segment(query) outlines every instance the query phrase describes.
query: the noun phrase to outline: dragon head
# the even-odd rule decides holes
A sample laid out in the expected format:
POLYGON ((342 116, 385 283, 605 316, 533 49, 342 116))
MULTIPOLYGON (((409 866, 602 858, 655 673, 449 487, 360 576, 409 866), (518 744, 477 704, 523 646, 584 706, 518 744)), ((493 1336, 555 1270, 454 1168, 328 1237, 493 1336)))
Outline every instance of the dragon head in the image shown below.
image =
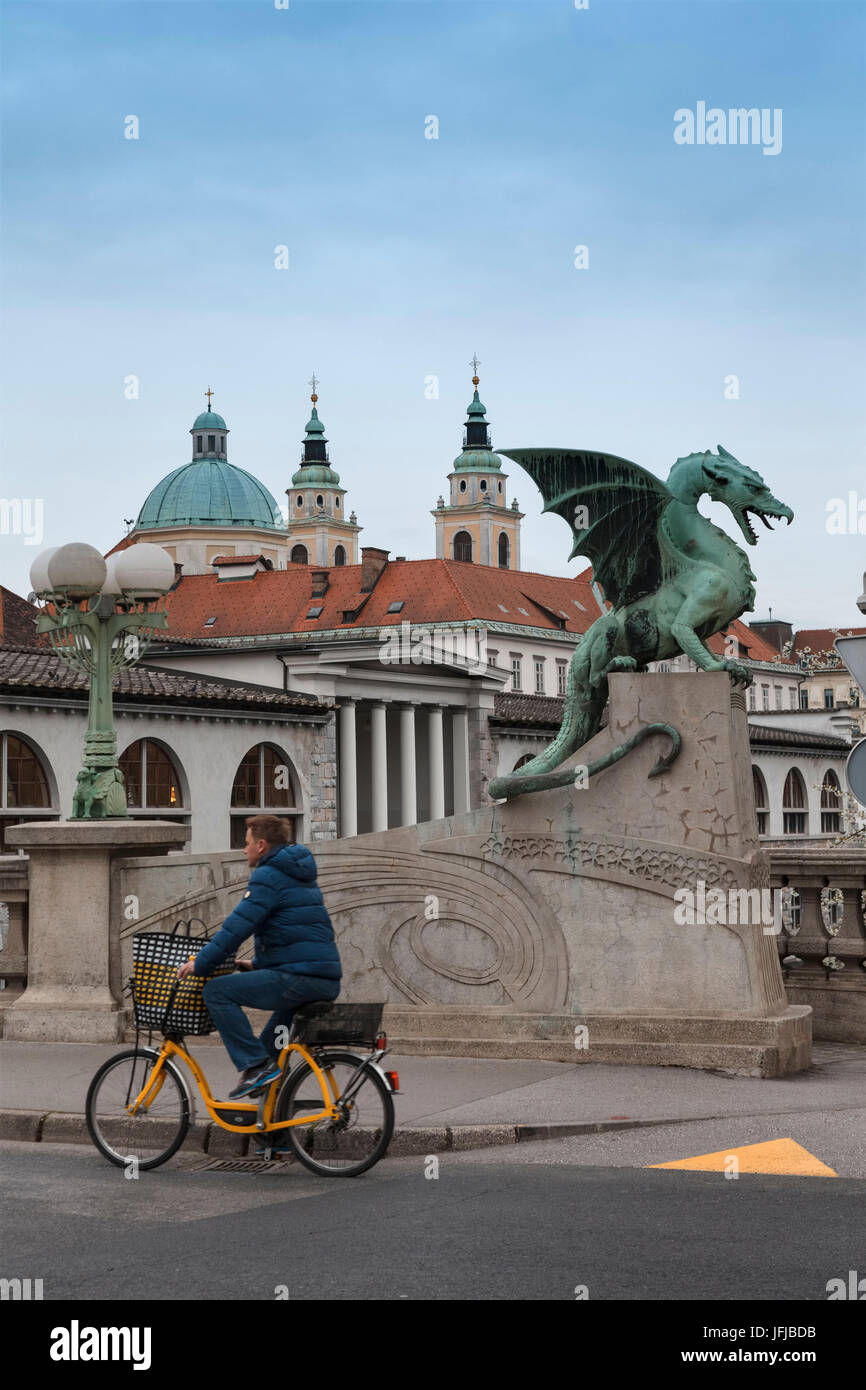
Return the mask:
POLYGON ((749 519, 749 513, 760 518, 767 529, 773 529, 767 517, 784 517, 790 525, 794 515, 791 509, 773 496, 758 473, 743 465, 719 444, 717 456, 709 452, 703 456, 702 468, 707 492, 712 499, 727 505, 737 521, 748 545, 756 545, 758 537, 749 519))

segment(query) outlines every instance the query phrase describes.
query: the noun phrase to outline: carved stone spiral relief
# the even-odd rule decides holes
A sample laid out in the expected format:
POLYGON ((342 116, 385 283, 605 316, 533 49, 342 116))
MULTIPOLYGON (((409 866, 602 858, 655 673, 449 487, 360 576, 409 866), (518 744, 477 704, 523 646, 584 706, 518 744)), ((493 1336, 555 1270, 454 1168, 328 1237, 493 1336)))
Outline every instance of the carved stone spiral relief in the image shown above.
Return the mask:
POLYGON ((534 898, 520 877, 508 869, 462 854, 455 857, 406 852, 387 855, 372 851, 343 856, 329 868, 327 852, 320 858, 320 882, 335 928, 341 956, 354 991, 371 959, 394 986, 393 1003, 466 1007, 505 1007, 534 1012, 562 1008, 567 995, 568 969, 564 936, 549 907, 534 898))

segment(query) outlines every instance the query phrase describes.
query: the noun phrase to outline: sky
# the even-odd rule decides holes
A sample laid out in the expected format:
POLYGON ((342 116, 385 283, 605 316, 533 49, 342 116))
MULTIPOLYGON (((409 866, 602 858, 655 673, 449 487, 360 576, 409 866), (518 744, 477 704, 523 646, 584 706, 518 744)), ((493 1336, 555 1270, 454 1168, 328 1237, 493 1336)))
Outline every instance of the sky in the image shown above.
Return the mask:
MULTIPOLYGON (((363 530, 359 541, 414 559, 434 554, 433 508, 459 451, 475 352, 495 446, 587 449, 619 454, 664 477, 677 457, 723 444, 795 511, 795 519, 748 552, 758 578, 756 609, 804 627, 856 625, 866 559, 866 469, 864 465, 864 66, 866 7, 862 2, 592 0, 579 10, 572 0, 287 0, 28 1, 3 4, 2 285, 0 583, 27 595, 31 560, 42 548, 82 539, 108 551, 160 478, 191 458, 190 427, 209 385, 230 429, 229 460, 255 474, 282 503, 299 460, 313 370, 333 461, 363 530), (772 123, 762 144, 677 143, 673 133, 702 102, 706 109, 759 108, 772 123)), ((507 490, 523 510, 522 568, 560 575, 580 571, 565 524, 542 510, 535 484, 509 461, 507 490)), ((731 513, 704 499, 700 508, 740 540, 731 513)))

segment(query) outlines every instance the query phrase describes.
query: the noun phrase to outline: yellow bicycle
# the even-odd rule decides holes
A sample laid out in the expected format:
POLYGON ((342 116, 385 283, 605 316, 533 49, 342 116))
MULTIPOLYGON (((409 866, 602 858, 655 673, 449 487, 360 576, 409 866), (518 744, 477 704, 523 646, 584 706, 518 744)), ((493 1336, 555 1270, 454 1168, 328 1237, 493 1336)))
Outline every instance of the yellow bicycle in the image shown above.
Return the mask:
MULTIPOLYGON (((303 1005, 295 1011, 287 1044, 280 1053, 280 1075, 254 1097, 236 1101, 215 1099, 200 1065, 187 1049, 181 1034, 166 1032, 161 1046, 137 1046, 108 1059, 94 1075, 86 1098, 86 1118, 89 1135, 99 1152, 113 1165, 153 1169, 170 1159, 182 1145, 194 1115, 194 1100, 185 1074, 178 1063, 186 1063, 212 1122, 225 1131, 258 1137, 286 1135, 296 1158, 309 1170, 323 1176, 357 1176, 371 1168, 387 1152, 395 1122, 393 1095, 400 1088, 397 1072, 382 1070, 380 1063, 388 1051, 387 1038, 380 1028, 383 1004, 339 1004, 320 1002, 303 1005), (370 1050, 365 1057, 332 1046, 363 1042, 370 1050)), ((265 1137, 265 1156, 272 1156, 265 1137)))

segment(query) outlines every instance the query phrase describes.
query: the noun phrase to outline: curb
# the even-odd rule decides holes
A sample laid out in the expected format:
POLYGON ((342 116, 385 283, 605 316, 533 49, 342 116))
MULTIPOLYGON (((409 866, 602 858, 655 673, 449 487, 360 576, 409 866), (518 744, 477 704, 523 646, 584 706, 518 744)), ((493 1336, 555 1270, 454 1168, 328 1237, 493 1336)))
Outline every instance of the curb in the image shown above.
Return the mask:
MULTIPOLYGON (((671 1118, 552 1123, 540 1125, 505 1124, 396 1128, 386 1157, 401 1157, 444 1152, 460 1152, 484 1148, 665 1125, 689 1123, 680 1117, 671 1118)), ((91 1143, 84 1116, 65 1112, 46 1112, 0 1109, 0 1140, 44 1143, 91 1143)), ((197 1151, 216 1157, 240 1157, 246 1154, 249 1136, 233 1134, 208 1122, 192 1124, 182 1149, 197 1151)))

